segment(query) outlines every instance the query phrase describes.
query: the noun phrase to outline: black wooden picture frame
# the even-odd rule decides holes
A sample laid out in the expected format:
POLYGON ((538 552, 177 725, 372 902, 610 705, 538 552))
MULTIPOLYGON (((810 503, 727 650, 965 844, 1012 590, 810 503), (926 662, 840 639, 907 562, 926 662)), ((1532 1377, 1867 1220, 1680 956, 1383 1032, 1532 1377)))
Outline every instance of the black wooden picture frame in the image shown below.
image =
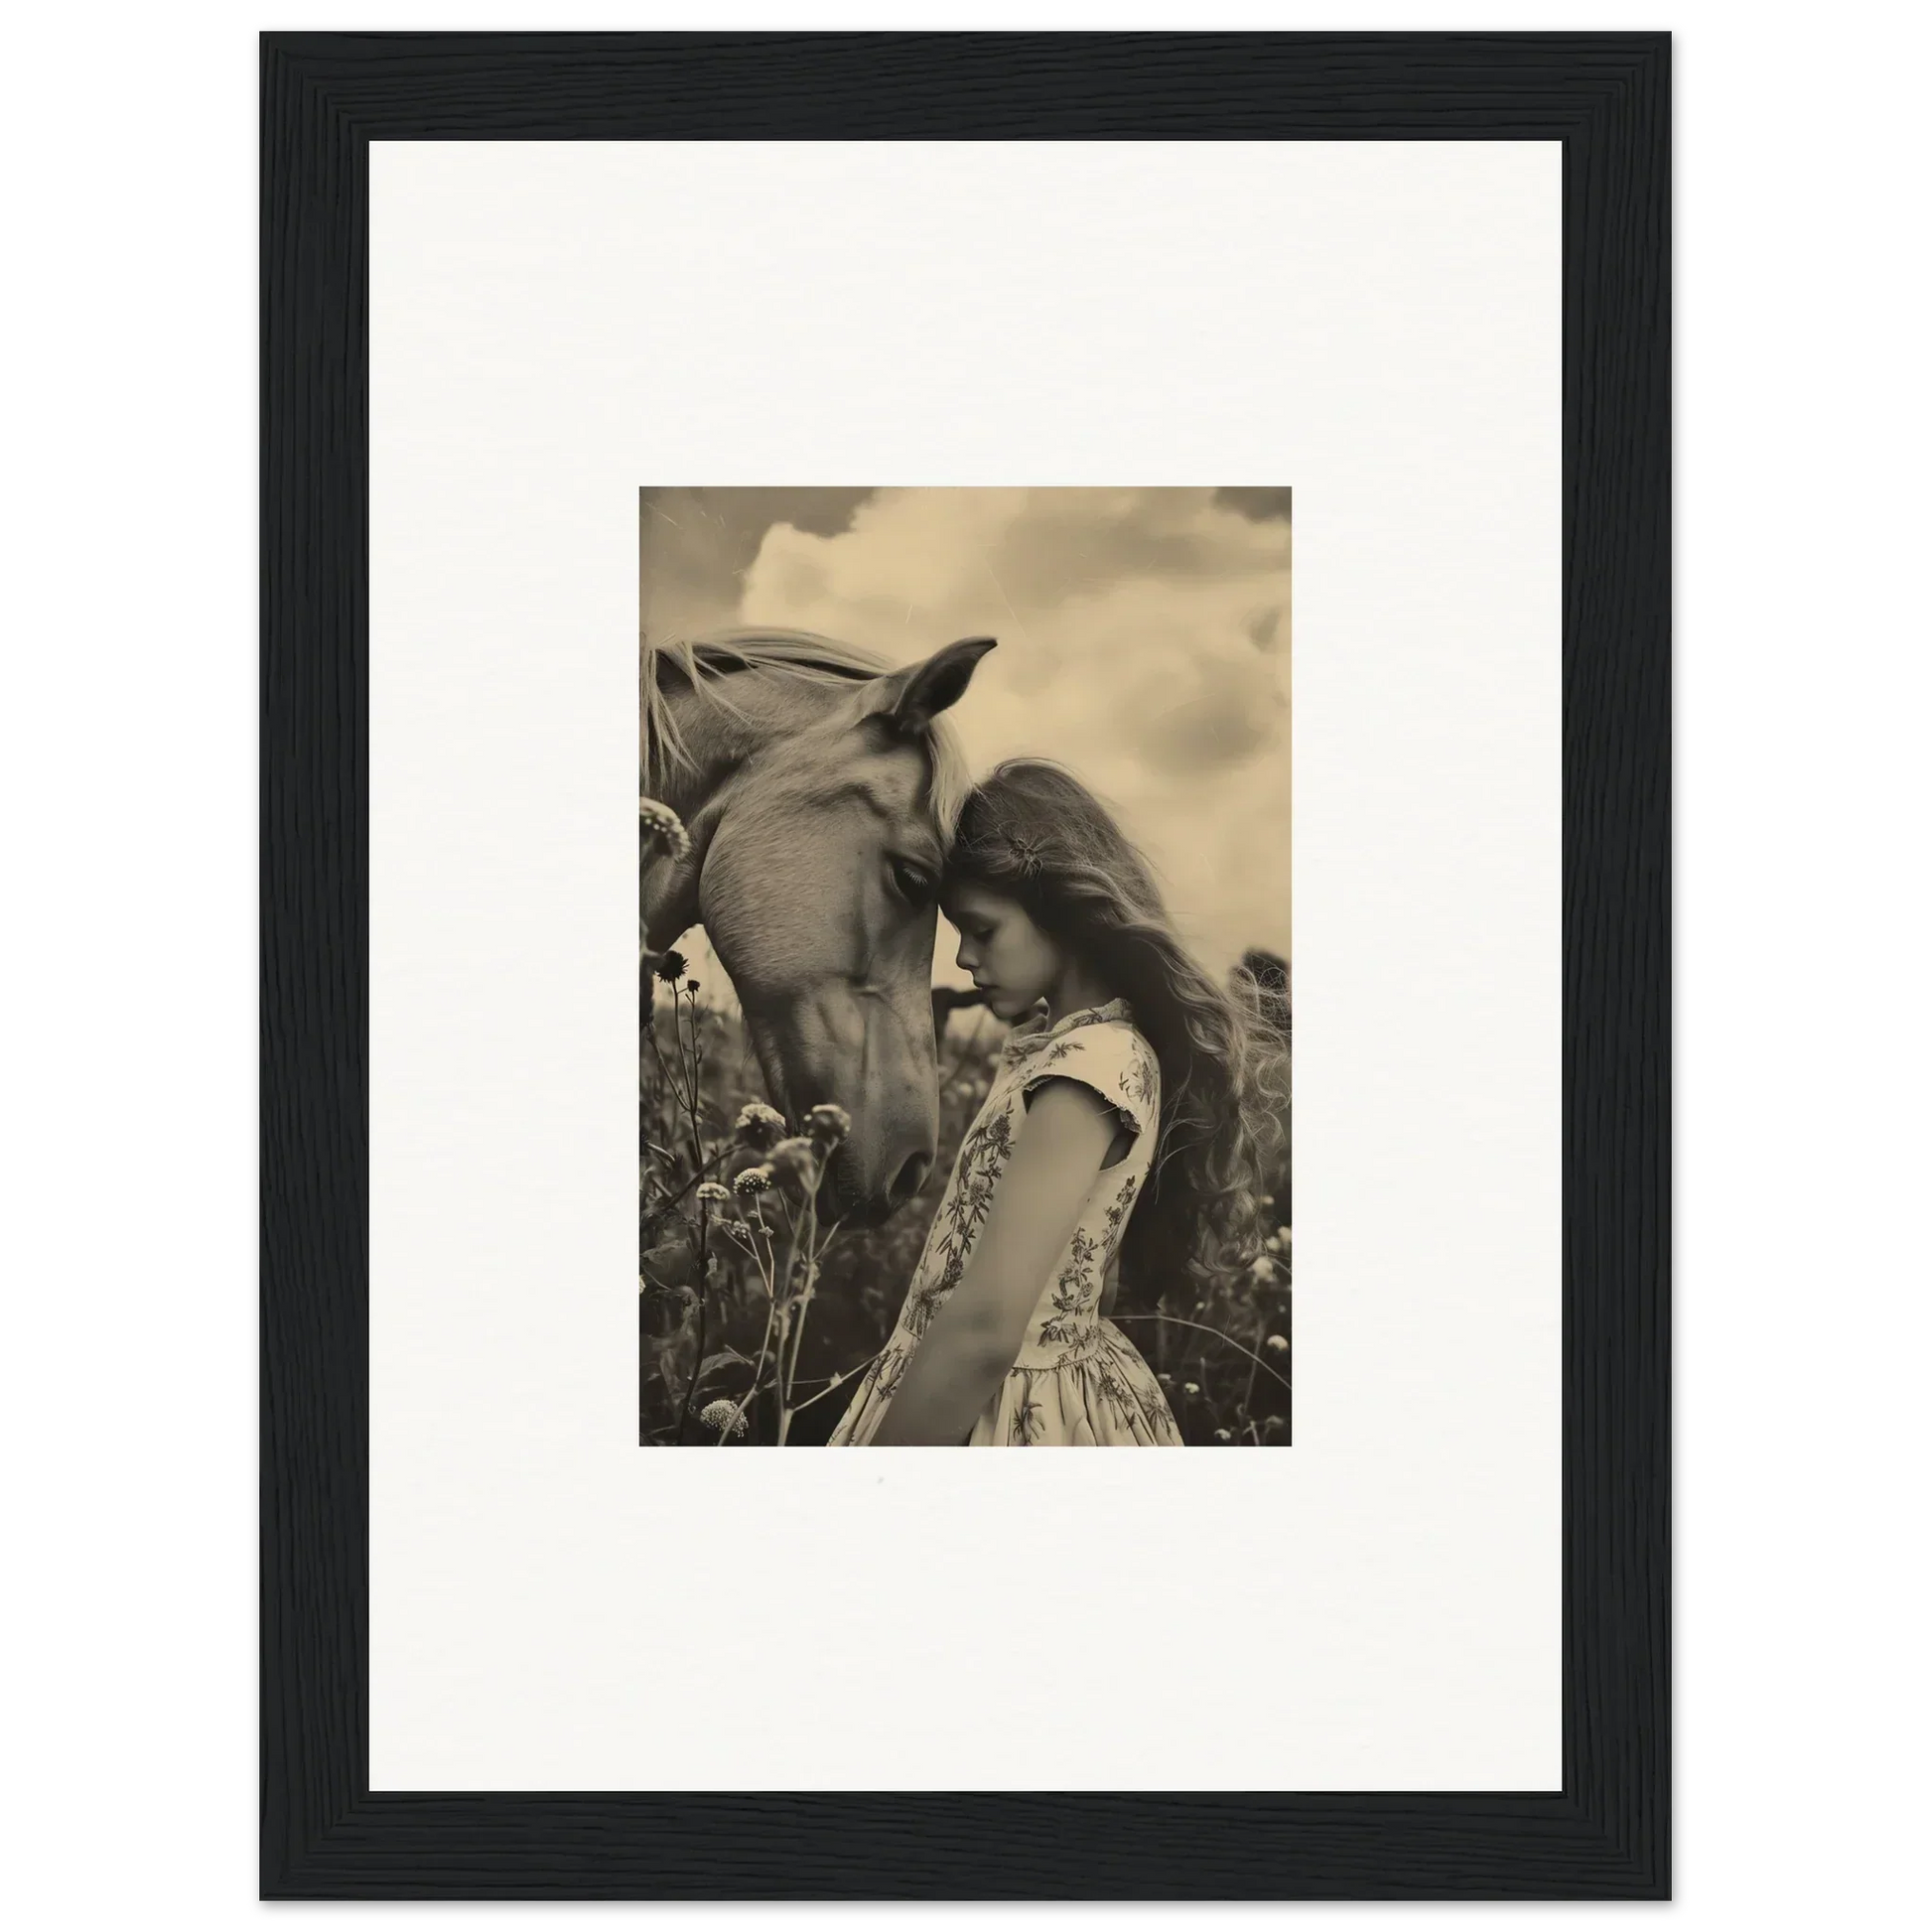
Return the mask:
POLYGON ((1669 38, 1666 34, 269 34, 261 42, 261 1889, 264 1898, 1659 1899, 1669 1895, 1669 38), (373 1792, 368 1788, 368 146, 372 140, 900 139, 1559 140, 1564 145, 1563 1119, 1564 1743, 1561 1793, 373 1792))

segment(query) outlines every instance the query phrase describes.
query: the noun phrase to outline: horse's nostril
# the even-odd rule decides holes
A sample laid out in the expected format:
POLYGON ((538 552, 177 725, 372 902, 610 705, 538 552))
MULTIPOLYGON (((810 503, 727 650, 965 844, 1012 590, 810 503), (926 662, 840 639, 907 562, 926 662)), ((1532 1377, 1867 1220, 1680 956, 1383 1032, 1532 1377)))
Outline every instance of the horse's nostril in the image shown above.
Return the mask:
POLYGON ((892 1196, 895 1202, 901 1202, 916 1194, 925 1178, 931 1165, 927 1156, 921 1154, 910 1157, 900 1169, 892 1188, 892 1196))

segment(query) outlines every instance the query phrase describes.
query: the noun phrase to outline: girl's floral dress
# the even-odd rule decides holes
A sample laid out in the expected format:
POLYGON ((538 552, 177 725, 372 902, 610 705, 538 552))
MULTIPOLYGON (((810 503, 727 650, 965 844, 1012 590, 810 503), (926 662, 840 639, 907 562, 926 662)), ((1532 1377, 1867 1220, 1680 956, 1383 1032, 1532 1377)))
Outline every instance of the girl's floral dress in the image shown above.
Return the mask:
POLYGON ((1124 1333, 1098 1313, 1105 1276, 1153 1160, 1160 1112, 1160 1072, 1153 1049, 1134 1026, 1125 1000, 1068 1014, 1049 1029, 1041 1017, 1012 1031, 987 1098, 967 1133, 897 1324, 830 1440, 830 1446, 863 1446, 872 1440, 919 1341, 965 1271, 1000 1177, 1023 1125, 1028 1095, 1050 1078, 1071 1078, 1094 1090, 1134 1137, 1117 1164, 1099 1172, 1078 1224, 1040 1296, 1018 1358, 967 1439, 968 1447, 1179 1446, 1181 1438, 1158 1381, 1124 1333))

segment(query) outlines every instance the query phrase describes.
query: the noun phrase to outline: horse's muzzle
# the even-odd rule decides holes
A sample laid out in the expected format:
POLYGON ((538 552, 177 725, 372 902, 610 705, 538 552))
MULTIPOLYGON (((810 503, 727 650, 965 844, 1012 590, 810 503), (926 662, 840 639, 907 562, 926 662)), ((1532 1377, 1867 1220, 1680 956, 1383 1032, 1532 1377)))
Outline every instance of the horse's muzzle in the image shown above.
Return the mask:
POLYGON ((821 1221, 832 1219, 849 1228, 874 1228, 886 1223, 919 1193, 931 1170, 931 1158, 919 1152, 904 1160, 886 1191, 864 1190, 851 1183, 849 1164, 835 1160, 822 1180, 817 1206, 821 1221))

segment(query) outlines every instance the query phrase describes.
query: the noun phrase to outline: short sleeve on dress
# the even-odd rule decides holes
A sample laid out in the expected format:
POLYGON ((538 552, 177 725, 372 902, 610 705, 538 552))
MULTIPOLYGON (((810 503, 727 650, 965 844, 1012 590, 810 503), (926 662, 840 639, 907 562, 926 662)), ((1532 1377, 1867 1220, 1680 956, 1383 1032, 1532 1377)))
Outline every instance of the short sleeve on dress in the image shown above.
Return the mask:
POLYGON ((1044 1083, 1057 1078, 1071 1079, 1093 1091, 1129 1131, 1138 1135, 1150 1122, 1155 1091, 1151 1051, 1133 1032, 1111 1024, 1077 1029, 1045 1049, 1023 1077, 1022 1092, 1029 1099, 1044 1083))

